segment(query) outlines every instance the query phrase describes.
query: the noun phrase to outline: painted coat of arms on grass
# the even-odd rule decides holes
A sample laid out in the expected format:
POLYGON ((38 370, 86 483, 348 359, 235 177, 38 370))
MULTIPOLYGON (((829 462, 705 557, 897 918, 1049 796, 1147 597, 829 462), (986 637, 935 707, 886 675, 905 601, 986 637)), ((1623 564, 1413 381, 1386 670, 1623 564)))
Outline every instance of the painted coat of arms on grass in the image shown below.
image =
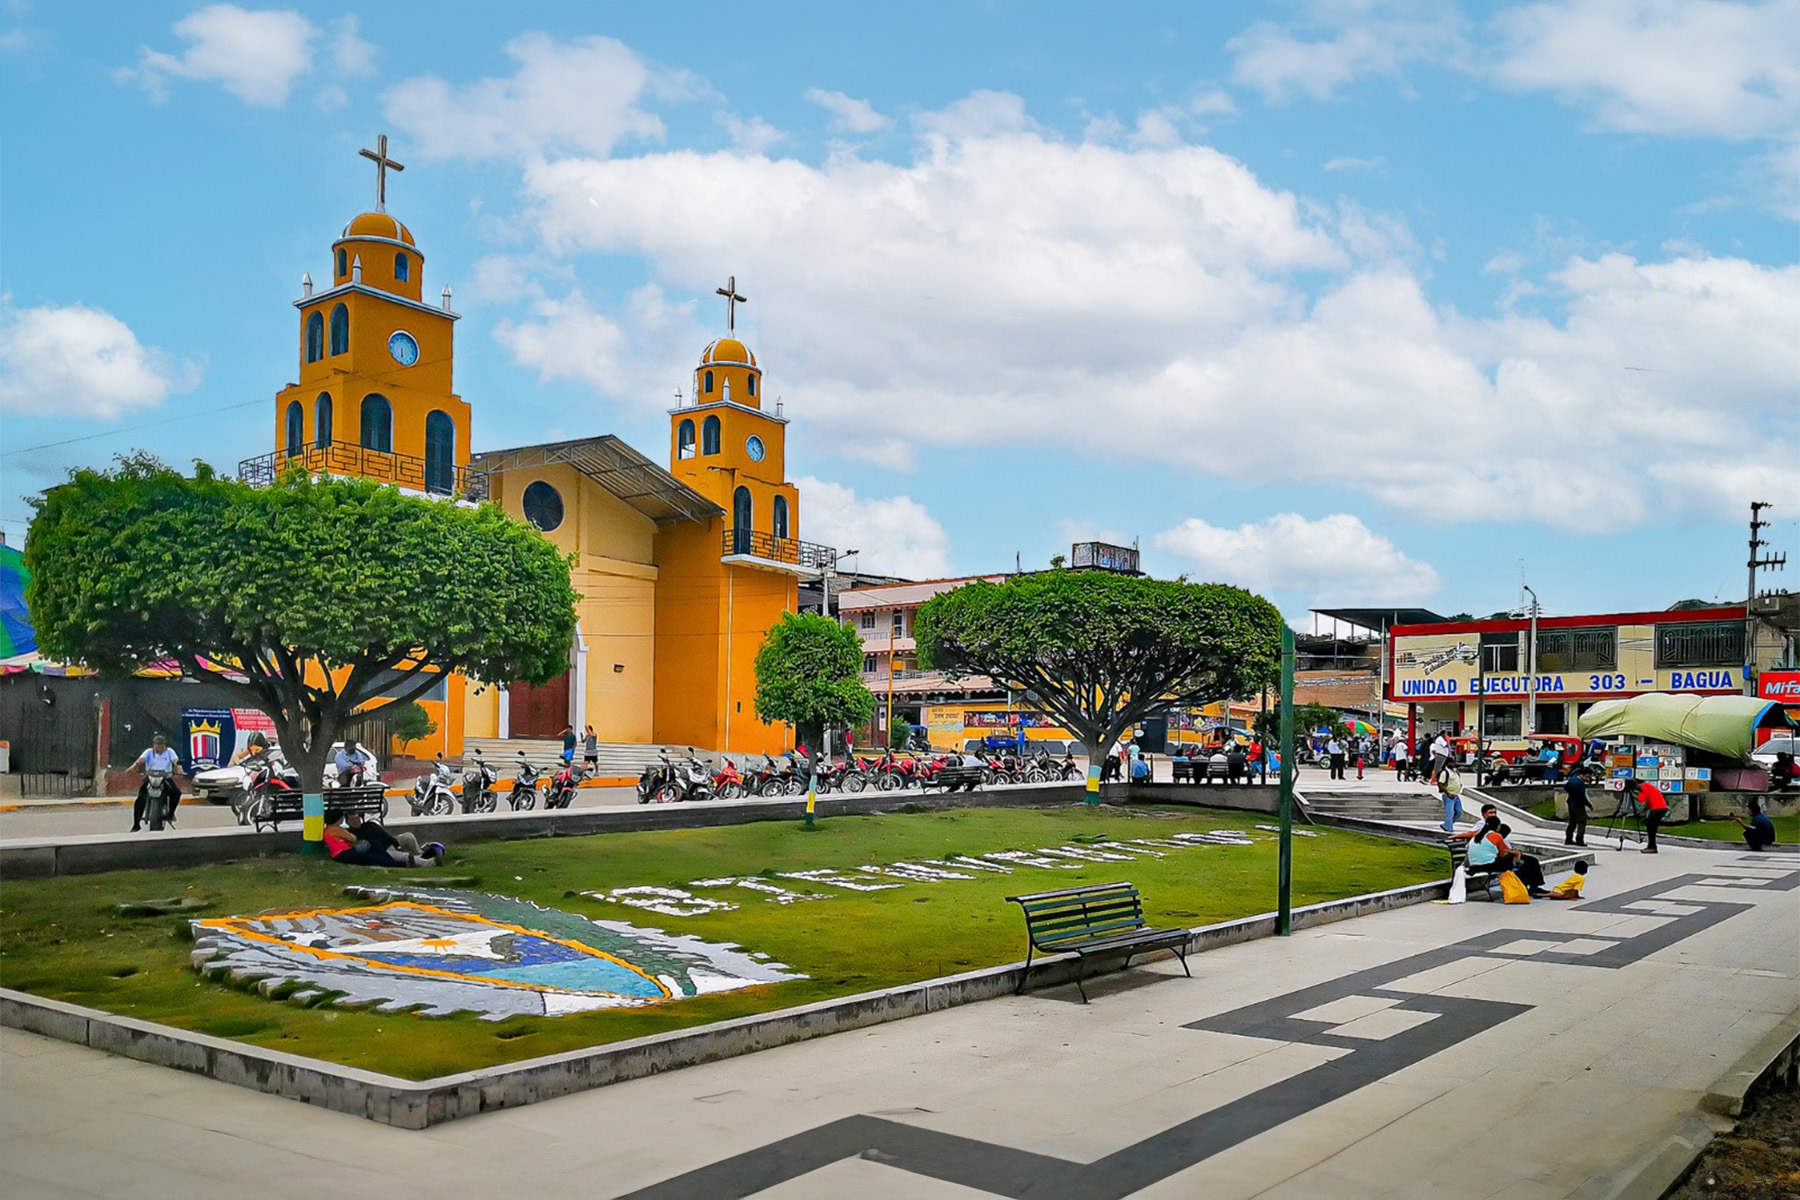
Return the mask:
POLYGON ((300 1003, 373 1004, 384 1010, 418 1009, 432 1016, 465 1010, 495 1020, 515 1015, 553 1015, 653 1004, 802 977, 785 965, 737 947, 615 921, 597 921, 507 897, 452 891, 358 888, 369 905, 193 920, 195 968, 300 1003))

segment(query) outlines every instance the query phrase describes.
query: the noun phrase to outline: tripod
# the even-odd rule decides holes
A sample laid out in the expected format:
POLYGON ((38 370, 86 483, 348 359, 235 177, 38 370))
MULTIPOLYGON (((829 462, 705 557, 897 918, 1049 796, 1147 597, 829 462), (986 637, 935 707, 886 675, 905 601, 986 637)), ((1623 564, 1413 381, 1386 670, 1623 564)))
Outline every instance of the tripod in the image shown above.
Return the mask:
POLYGON ((1616 836, 1617 841, 1616 850, 1622 851, 1625 840, 1635 832, 1635 840, 1644 842, 1645 836, 1639 806, 1634 798, 1621 791, 1615 810, 1606 820, 1606 832, 1601 837, 1616 836))

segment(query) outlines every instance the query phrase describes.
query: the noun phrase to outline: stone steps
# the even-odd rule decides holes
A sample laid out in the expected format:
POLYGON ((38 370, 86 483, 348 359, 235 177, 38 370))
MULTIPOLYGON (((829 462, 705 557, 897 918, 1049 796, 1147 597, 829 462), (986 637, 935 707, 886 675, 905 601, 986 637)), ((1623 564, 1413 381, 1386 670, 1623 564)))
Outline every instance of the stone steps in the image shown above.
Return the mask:
MULTIPOLYGON (((490 764, 503 769, 516 760, 517 753, 523 751, 527 760, 543 771, 560 761, 562 746, 560 739, 522 739, 467 738, 465 744, 465 754, 472 755, 477 749, 490 764)), ((667 746, 645 743, 601 743, 598 747, 598 775, 606 777, 636 777, 647 767, 659 763, 659 753, 665 751, 673 758, 686 757, 687 746, 667 746)), ((583 757, 578 743, 577 758, 583 757)))

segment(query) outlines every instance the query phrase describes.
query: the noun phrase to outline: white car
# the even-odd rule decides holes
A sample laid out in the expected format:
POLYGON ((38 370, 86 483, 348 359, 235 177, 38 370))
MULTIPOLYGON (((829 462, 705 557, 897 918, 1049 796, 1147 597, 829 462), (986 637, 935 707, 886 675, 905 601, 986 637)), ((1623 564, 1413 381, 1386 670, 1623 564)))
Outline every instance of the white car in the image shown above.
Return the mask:
MULTIPOLYGON (((262 761, 262 754, 249 755, 240 763, 219 767, 198 773, 193 780, 195 793, 214 804, 236 804, 245 795, 245 788, 251 769, 262 761)), ((337 770, 333 759, 344 743, 339 742, 333 744, 325 766, 324 785, 328 789, 336 786, 337 770)), ((379 762, 370 750, 363 746, 363 751, 370 760, 367 776, 368 781, 373 782, 378 778, 379 762)), ((278 761, 285 763, 278 744, 272 745, 267 753, 278 761)))
POLYGON ((1800 734, 1788 732, 1777 732, 1759 746, 1755 747, 1750 756, 1753 764, 1766 768, 1773 767, 1777 752, 1786 752, 1800 759, 1800 734))

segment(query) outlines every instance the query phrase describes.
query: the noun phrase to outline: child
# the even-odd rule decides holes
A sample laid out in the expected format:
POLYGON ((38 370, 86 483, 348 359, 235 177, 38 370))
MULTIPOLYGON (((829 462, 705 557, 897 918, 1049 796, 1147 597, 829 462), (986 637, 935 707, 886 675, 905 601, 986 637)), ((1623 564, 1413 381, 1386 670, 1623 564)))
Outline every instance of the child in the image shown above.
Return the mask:
POLYGON ((1580 899, 1581 891, 1585 883, 1586 873, 1592 870, 1593 864, 1590 860, 1580 860, 1575 863, 1573 873, 1554 887, 1543 893, 1540 898, 1570 901, 1580 899))

